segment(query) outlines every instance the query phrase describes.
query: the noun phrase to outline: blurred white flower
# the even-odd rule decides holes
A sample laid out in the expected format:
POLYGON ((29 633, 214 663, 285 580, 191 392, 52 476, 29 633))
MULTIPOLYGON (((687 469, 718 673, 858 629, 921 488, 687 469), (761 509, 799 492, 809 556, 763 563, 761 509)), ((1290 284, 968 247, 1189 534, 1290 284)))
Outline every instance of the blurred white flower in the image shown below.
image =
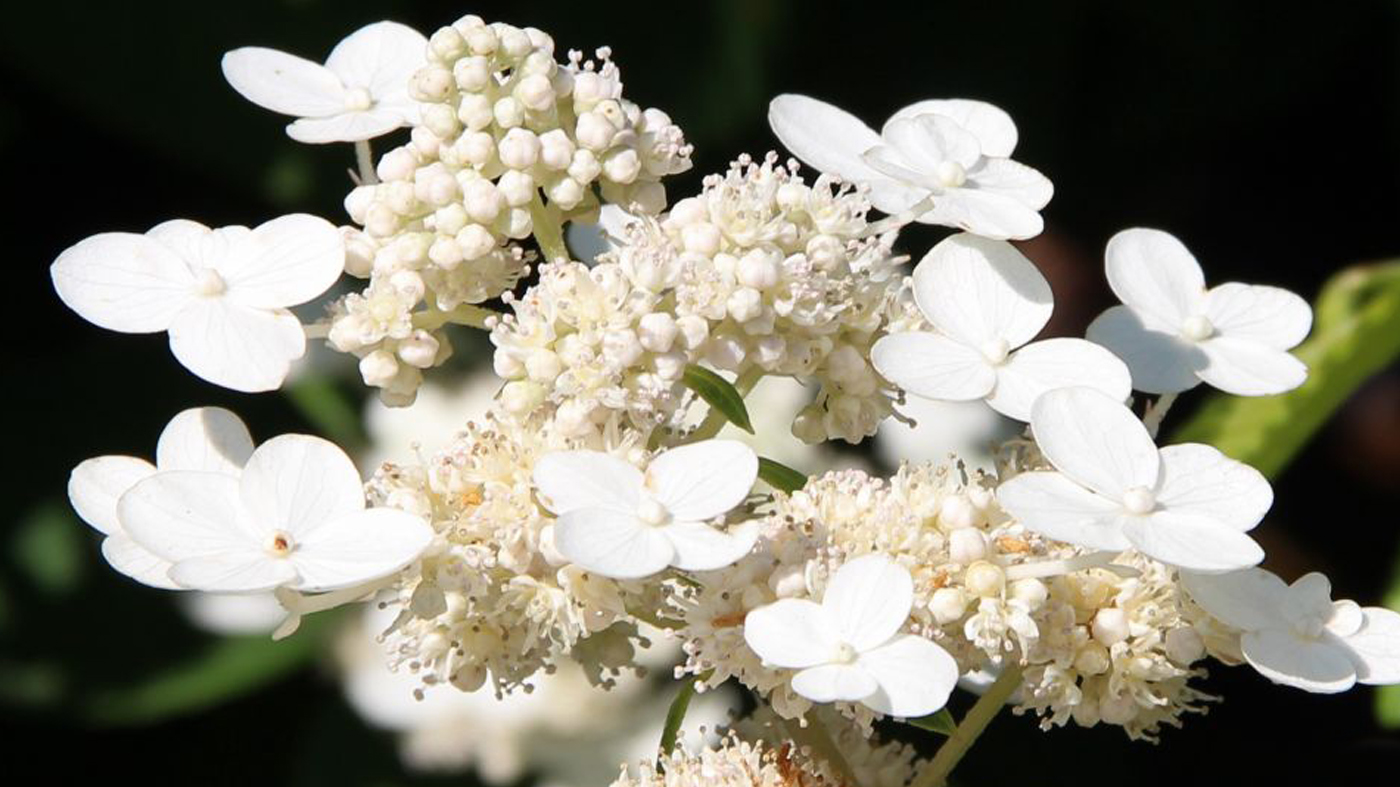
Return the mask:
POLYGON ((1124 305, 1109 308, 1088 327, 1087 338, 1112 350, 1129 365, 1136 389, 1159 394, 1178 393, 1204 382, 1229 393, 1245 396, 1271 395, 1298 387, 1307 377, 1307 367, 1286 351, 1305 339, 1313 319, 1309 305, 1295 294, 1277 287, 1228 283, 1207 289, 1199 263, 1176 237, 1158 230, 1135 228, 1118 232, 1109 242, 1106 253, 1106 272, 1111 287, 1124 305))
POLYGON ((796 157, 818 170, 870 188, 871 204, 890 215, 910 214, 908 218, 922 223, 951 226, 994 239, 1025 239, 1040 234, 1044 224, 1038 212, 1053 196, 1053 184, 1036 170, 1009 159, 1018 138, 1014 123, 1004 111, 986 102, 958 99, 921 101, 901 109, 888 120, 879 134, 845 111, 810 97, 785 93, 769 103, 769 122, 775 134, 796 157))
POLYGON ((300 117, 285 129, 291 138, 304 143, 354 142, 371 139, 406 125, 419 123, 419 104, 409 96, 409 81, 426 63, 427 40, 422 34, 402 24, 384 21, 362 27, 335 46, 324 66, 278 50, 249 46, 225 53, 221 66, 228 83, 249 101, 278 113, 300 117))
POLYGON ((421 387, 412 407, 390 407, 377 398, 366 400, 364 420, 370 444, 360 459, 360 466, 371 472, 387 461, 407 462, 417 454, 425 457, 432 456, 449 445, 472 419, 478 420, 488 411, 503 382, 485 368, 452 383, 429 381, 421 387))
POLYGON ((1011 436, 1014 423, 979 402, 945 402, 912 395, 900 408, 902 415, 913 420, 914 426, 898 418, 889 418, 881 423, 874 442, 875 454, 889 467, 898 467, 901 462, 946 462, 950 455, 956 455, 969 468, 993 469, 994 463, 992 449, 994 443, 1011 436))
POLYGON ((261 635, 271 633, 287 617, 287 611, 272 593, 234 594, 194 592, 179 596, 180 609, 193 624, 204 630, 221 635, 261 635))

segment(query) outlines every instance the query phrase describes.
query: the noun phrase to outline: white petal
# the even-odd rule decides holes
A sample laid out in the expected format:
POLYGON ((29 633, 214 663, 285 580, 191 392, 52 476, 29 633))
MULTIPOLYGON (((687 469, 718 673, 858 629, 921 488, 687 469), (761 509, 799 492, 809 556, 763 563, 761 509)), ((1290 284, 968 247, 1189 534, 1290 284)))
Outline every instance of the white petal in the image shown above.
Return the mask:
POLYGON ((64 251, 51 266, 50 271, 55 288, 61 300, 81 317, 103 328, 126 333, 147 333, 165 330, 178 313, 192 298, 193 277, 185 262, 168 247, 146 236, 128 233, 104 233, 87 238, 64 251))
POLYGON ((352 461, 338 446, 322 438, 306 435, 290 434, 276 437, 263 443, 252 455, 243 469, 240 495, 246 509, 265 531, 286 530, 299 544, 319 538, 318 529, 333 526, 338 519, 363 510, 365 503, 361 478, 352 461))
POLYGON ((171 349, 178 361, 198 377, 227 388, 244 392, 272 391, 280 387, 294 361, 305 353, 305 333, 301 324, 290 312, 258 310, 236 304, 223 297, 201 297, 193 300, 176 316, 169 328, 171 349))
POLYGON ((950 401, 966 401, 982 398, 992 391, 997 373, 978 350, 942 336, 924 331, 887 335, 878 340, 871 349, 871 362, 882 376, 905 391, 930 399, 950 401))
POLYGON ((634 579, 652 575, 667 567, 675 557, 675 549, 660 528, 645 525, 632 514, 600 508, 582 508, 568 511, 558 518, 555 527, 555 546, 564 557, 583 568, 605 577, 616 579, 634 579))
POLYGON ((1013 349, 1029 341, 1044 327, 1053 309, 1053 300, 1049 285, 1033 264, 1010 244, 968 234, 956 234, 938 243, 916 267, 913 276, 915 298, 922 312, 939 331, 959 342, 981 350, 998 341, 1005 341, 1013 349))
POLYGON ((1345 648, 1327 641, 1312 641, 1300 638, 1283 629, 1267 629, 1260 631, 1246 632, 1241 639, 1241 650, 1246 659, 1259 672, 1275 682, 1317 693, 1337 693, 1351 688, 1356 680, 1356 671, 1347 655, 1345 648))
POLYGON ((123 528, 129 536, 155 555, 172 562, 227 552, 240 553, 251 547, 260 547, 243 510, 238 494, 239 480, 226 474, 188 471, 171 471, 158 473, 138 483, 119 499, 118 512, 123 528))
POLYGON ((1211 519, 1172 511, 1158 511, 1146 516, 1126 517, 1122 520, 1122 531, 1135 548, 1156 560, 1191 571, 1213 573, 1234 571, 1255 565, 1263 559, 1264 553, 1257 543, 1245 533, 1211 519))
POLYGON ((933 208, 916 219, 920 223, 954 227, 990 240, 1016 240, 1032 238, 1043 231, 1043 220, 1037 209, 1008 194, 977 188, 977 182, 970 181, 966 187, 950 189, 935 199, 933 208))
POLYGON ((151 552, 126 535, 118 533, 105 538, 101 547, 103 556, 112 568, 126 576, 148 586, 167 590, 182 589, 182 587, 171 580, 168 573, 172 564, 151 552))
POLYGON ((1095 549, 1123 551, 1131 546, 1121 531, 1121 506, 1084 488, 1058 473, 1041 471, 1021 473, 1001 484, 995 493, 1002 507, 1028 529, 1050 538, 1095 549))
POLYGON ((292 214, 268 221, 249 232, 232 248, 218 270, 227 283, 229 299, 245 306, 268 309, 293 306, 316 298, 332 286, 343 272, 345 255, 343 238, 336 227, 324 219, 305 214, 292 214))
POLYGON ((345 86, 367 88, 376 101, 396 97, 407 98, 409 81, 416 71, 426 64, 427 39, 419 32, 405 25, 389 21, 383 21, 362 27, 336 45, 326 61, 326 67, 336 74, 345 86))
POLYGON ((1106 252, 1106 274, 1112 289, 1122 302, 1137 311, 1149 328, 1173 332, 1180 328, 1186 318, 1203 313, 1205 305, 1205 285, 1201 268, 1193 256, 1177 238, 1161 230, 1134 228, 1121 231, 1109 240, 1106 252))
POLYGON ((983 156, 1008 158, 1012 153, 1018 140, 1017 128, 1009 115, 998 107, 983 101, 963 99, 938 99, 921 101, 905 107, 894 114, 890 120, 927 114, 935 114, 950 118, 977 137, 983 156))
POLYGON ((563 514, 576 509, 595 507, 607 508, 628 514, 634 513, 638 507, 643 486, 643 475, 635 466, 609 454, 590 450, 557 451, 546 455, 537 461, 533 473, 533 478, 543 505, 554 514, 563 514))
POLYGON ((799 669, 824 664, 832 657, 840 643, 835 621, 830 613, 821 605, 805 599, 782 599, 773 603, 753 609, 747 615, 744 622, 744 636, 748 645, 764 663, 774 667, 799 669))
POLYGON ((872 205, 878 210, 891 215, 897 215, 907 211, 930 194, 930 190, 887 179, 869 181, 870 189, 869 197, 872 205))
POLYGON ((301 592, 321 592, 349 587, 393 574, 416 560, 433 541, 433 528, 421 518, 403 511, 387 508, 373 508, 340 515, 298 538, 296 548, 287 557, 295 566, 300 578, 294 587, 301 592))
POLYGON ((238 475, 254 450, 252 439, 245 424, 231 411, 216 407, 203 407, 184 410, 173 418, 162 432, 157 445, 157 466, 163 470, 183 470, 217 472, 238 475))
POLYGON ((287 617, 287 612, 272 593, 244 594, 226 594, 193 592, 180 596, 180 609, 192 623, 203 630, 220 635, 267 635, 277 628, 287 617))
POLYGON ((803 95, 783 94, 773 99, 769 106, 768 119, 774 134, 793 155, 818 171, 838 176, 850 182, 865 182, 887 179, 860 160, 863 153, 883 143, 880 135, 850 114, 830 104, 803 95))
POLYGON ((1131 394, 1132 382, 1127 366, 1112 353, 1097 344, 1074 338, 1055 338, 1027 344, 1012 354, 996 371, 996 386, 987 400, 988 405, 1007 416, 1022 421, 1029 421, 1032 405, 1041 394, 1053 389, 1074 386, 1086 386, 1100 391, 1117 401, 1124 401, 1131 394))
POLYGON ((1197 372, 1209 363, 1205 353, 1193 343, 1185 341, 1175 334, 1151 329, 1143 321, 1140 315, 1128 306, 1112 306, 1096 318, 1086 330, 1086 339, 1107 348, 1125 362, 1131 373, 1133 387, 1141 391, 1158 394, 1183 392, 1201 384, 1197 372))
POLYGON ((1181 444, 1162 448, 1159 453, 1161 462, 1161 483, 1156 492, 1157 503, 1166 509, 1209 517, 1242 531, 1250 530, 1261 520, 1274 501, 1272 488, 1266 479, 1254 468, 1229 458, 1213 447, 1201 444, 1181 444))
POLYGON ((1207 383, 1223 391, 1242 396, 1254 396, 1276 394, 1296 388, 1306 380, 1308 371, 1306 366, 1291 354, 1247 339, 1236 339, 1229 336, 1219 336, 1201 342, 1199 346, 1207 358, 1207 365, 1198 371, 1198 376, 1207 383))
POLYGON ((890 118, 880 132, 884 143, 895 148, 901 158, 921 174, 933 173, 941 162, 954 162, 965 168, 971 168, 982 154, 977 138, 951 119, 936 115, 890 118))
POLYGON ((815 702, 860 701, 879 690, 879 685, 870 673, 855 665, 826 664, 802 670, 792 677, 791 686, 796 693, 815 702))
POLYGON ((248 546, 240 550, 194 557, 176 562, 169 572, 169 577, 181 587, 208 592, 226 592, 235 593, 267 591, 297 580, 297 570, 288 559, 275 557, 256 547, 248 546))
POLYGON ((1235 283, 1226 283, 1210 289, 1206 295, 1206 314, 1216 331, 1231 338, 1251 340, 1279 350, 1286 350, 1298 344, 1307 336, 1312 324, 1312 311, 1307 302, 1292 292, 1276 287, 1235 283))
POLYGON ((736 440, 705 440, 665 451, 652 459, 645 474, 646 485, 677 521, 700 521, 726 513, 741 503, 750 492, 757 477, 758 459, 752 448, 736 440))
POLYGON ((302 117, 323 117, 341 112, 345 107, 345 90, 339 78, 327 67, 280 51, 258 47, 246 47, 227 52, 222 59, 223 74, 233 88, 251 102, 279 113, 302 117))
POLYGON ((1344 638, 1344 642, 1350 649, 1357 673, 1359 682, 1370 685, 1395 684, 1400 682, 1400 612, 1377 607, 1367 607, 1362 610, 1365 622, 1358 632, 1344 638))
POLYGON ((902 635, 875 649, 861 653, 857 663, 871 675, 879 685, 878 691, 864 698, 862 702, 876 711, 901 718, 914 718, 931 714, 944 706, 959 677, 959 669, 956 662, 944 649, 928 639, 913 635, 902 635))
POLYGON ((1287 622, 1280 609, 1285 602, 1288 586, 1273 573, 1259 568, 1249 568, 1239 571, 1216 574, 1202 574, 1184 571, 1179 573, 1180 580, 1193 600, 1214 617, 1231 626, 1245 631, 1286 626, 1287 622))
POLYGON ((158 241, 172 250, 181 257, 192 271, 201 272, 207 269, 216 269, 227 257, 231 248, 251 232, 247 227, 234 225, 212 229, 200 223, 185 219, 174 219, 162 223, 147 231, 146 236, 158 241))
POLYGON ((1289 585, 1282 608, 1286 617, 1293 621, 1312 620, 1328 620, 1333 612, 1332 591, 1330 580, 1321 572, 1309 572, 1296 579, 1289 585))
POLYGON ((71 504, 79 517, 100 532, 110 535, 122 532, 117 513, 117 500, 135 484, 156 472, 155 466, 144 460, 133 457, 111 455, 85 460, 75 467, 70 475, 67 490, 71 504))
POLYGON ((827 584, 822 604, 832 615, 842 640, 861 652, 874 648, 886 642, 897 633, 908 617, 913 603, 913 581, 909 571, 884 555, 876 553, 863 556, 847 562, 841 566, 827 584))
POLYGON ((1036 442, 1048 460, 1069 478, 1115 501, 1121 501, 1123 492, 1134 487, 1156 488, 1159 469, 1158 450, 1140 420, 1124 405, 1098 390, 1082 387, 1054 389, 1038 398, 1032 408, 1031 423, 1036 442))
POLYGON ((967 173, 968 181, 978 190, 1010 198, 1030 209, 1040 210, 1053 198, 1054 191, 1052 182, 1036 169, 1007 159, 984 159, 967 173))
POLYGON ((1333 601, 1331 614, 1326 623, 1327 630, 1339 637, 1348 637, 1358 632, 1366 623, 1366 614, 1358 604, 1349 600, 1333 601))
POLYGON ((680 569, 690 571, 708 571, 726 567, 736 562, 751 551, 757 539, 757 529, 753 527, 742 527, 728 533, 701 522, 678 522, 664 527, 663 531, 675 551, 671 564, 680 569))
POLYGON ((340 142, 354 142, 374 139, 412 122, 411 113, 397 106, 383 106, 371 110, 347 112, 326 118, 299 119, 286 127, 287 135, 297 141, 309 144, 320 144, 340 142))

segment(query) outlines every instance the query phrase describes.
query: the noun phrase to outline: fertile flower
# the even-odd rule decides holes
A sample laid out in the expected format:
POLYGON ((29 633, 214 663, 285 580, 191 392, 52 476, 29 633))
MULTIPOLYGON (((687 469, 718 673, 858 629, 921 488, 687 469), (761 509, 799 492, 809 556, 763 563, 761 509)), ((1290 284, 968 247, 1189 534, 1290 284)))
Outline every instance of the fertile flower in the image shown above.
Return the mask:
POLYGON ((223 473, 188 471, 160 472, 136 484, 117 503, 121 525, 142 547, 173 564, 167 575, 180 587, 207 591, 247 592, 283 587, 304 592, 327 591, 351 587, 394 573, 415 560, 433 540, 433 530, 418 516, 390 508, 366 508, 360 477, 349 457, 331 442, 305 435, 285 435, 268 440, 252 452, 239 478, 223 473))
POLYGON ((1240 652, 1256 670, 1273 681, 1317 693, 1334 693, 1348 690, 1356 683, 1375 685, 1400 683, 1400 613, 1379 607, 1360 607, 1350 600, 1332 601, 1330 581, 1323 574, 1312 572, 1288 585, 1269 571, 1253 568, 1221 575, 1201 575, 1183 572, 1180 579, 1192 598, 1214 617, 1241 631, 1240 652))
POLYGON ((940 242, 922 260, 913 273, 914 297, 922 314, 939 332, 895 333, 879 339, 871 350, 871 362, 884 377, 912 394, 936 400, 966 401, 984 398, 993 409, 1018 420, 1028 420, 1033 402, 1044 391, 1074 385, 1090 386, 1119 401, 1128 398, 1132 384, 1127 367, 1111 353, 1088 341, 1070 338, 1055 338, 1027 344, 1047 323, 1054 307, 1050 286, 1034 265, 1009 243, 959 233, 940 242))
POLYGON ((421 33, 401 24, 385 21, 364 26, 337 44, 324 66, 281 51, 257 47, 245 47, 225 53, 221 65, 225 77, 235 90, 255 104, 282 114, 300 117, 285 129, 291 138, 304 143, 355 142, 380 136, 394 129, 419 122, 418 104, 409 95, 409 80, 424 65, 427 40, 421 33))
POLYGON ((850 114, 827 103, 800 95, 784 94, 770 102, 769 121, 776 136, 801 160, 821 171, 869 187, 873 206, 893 216, 909 212, 913 221, 960 228, 988 238, 1023 239, 1039 235, 1044 225, 1038 211, 1050 201, 1054 186, 1040 172, 1009 159, 1018 138, 1014 123, 1004 111, 986 102, 958 99, 921 101, 897 111, 878 133, 850 114))
POLYGON ((669 450, 653 458, 644 474, 633 465, 611 455, 589 450, 554 452, 543 457, 535 467, 533 476, 545 506, 558 516, 554 537, 559 554, 582 567, 611 579, 645 578, 671 565, 687 571, 717 570, 734 562, 752 549, 757 533, 750 527, 731 534, 707 525, 705 521, 724 514, 745 500, 757 478, 758 458, 751 448, 731 440, 707 440, 669 450))
POLYGON ((1135 228, 1119 232, 1107 243, 1106 272, 1111 288, 1125 305, 1110 307, 1089 326, 1086 337, 1112 350, 1129 364, 1136 389, 1151 393, 1175 393, 1193 388, 1202 381, 1229 393, 1245 396, 1271 395, 1298 387, 1307 377, 1307 367, 1287 352, 1309 333, 1312 317, 1309 305, 1294 293, 1276 287, 1226 283, 1207 290, 1199 263, 1176 237, 1158 230, 1135 228))
POLYGON ((50 268, 54 286, 63 302, 91 323, 123 333, 168 332, 172 352, 187 369, 207 381, 239 391, 254 392, 278 389, 293 361, 305 352, 305 331, 287 307, 307 302, 326 291, 338 278, 344 266, 344 245, 338 230, 326 220, 301 213, 276 218, 253 229, 237 226, 212 229, 187 219, 164 222, 144 234, 104 233, 90 237, 64 251, 50 268))
POLYGON ((1053 390, 1041 396, 1032 408, 1030 424, 1041 453, 1059 472, 1039 471, 1019 474, 997 487, 997 499, 1022 525, 1047 537, 1095 549, 1121 551, 1134 548, 1154 559, 1189 570, 1216 573, 1249 567, 1263 559, 1262 549, 1245 533, 1257 524, 1272 504, 1272 488, 1259 472, 1206 445, 1190 443, 1157 449, 1145 426, 1124 406, 1093 389, 1076 387, 1053 390))
POLYGON ((900 717, 919 717, 943 707, 960 674, 956 662, 945 650, 925 637, 899 633, 910 614, 914 599, 913 580, 908 570, 881 554, 871 554, 846 562, 831 578, 821 604, 805 599, 786 598, 748 612, 744 625, 745 642, 767 665, 800 670, 792 677, 792 689, 815 702, 857 701, 879 712, 900 717))
POLYGON ((115 570, 144 584, 165 589, 179 588, 166 576, 171 564, 132 540, 118 520, 118 499, 139 482, 161 471, 190 471, 224 474, 236 478, 253 450, 253 443, 245 425, 233 412, 220 408, 189 408, 178 414, 166 425, 158 440, 155 465, 136 457, 116 455, 102 456, 83 461, 71 472, 68 489, 71 504, 81 518, 106 536, 102 545, 103 556, 115 570))

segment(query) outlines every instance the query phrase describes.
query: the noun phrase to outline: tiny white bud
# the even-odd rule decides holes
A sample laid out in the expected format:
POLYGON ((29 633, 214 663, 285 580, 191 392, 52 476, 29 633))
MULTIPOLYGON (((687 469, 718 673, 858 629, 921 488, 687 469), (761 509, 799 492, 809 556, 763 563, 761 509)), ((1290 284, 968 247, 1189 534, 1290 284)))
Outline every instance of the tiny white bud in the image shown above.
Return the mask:
POLYGON ((696 350, 706 342, 709 331, 708 322, 703 318, 697 315, 683 315, 675 321, 680 331, 683 345, 686 350, 696 350))
POLYGON ((662 312, 653 312, 643 316, 639 322, 638 331, 638 337, 641 344, 648 351, 659 353, 668 352, 679 331, 674 319, 669 314, 662 312))
POLYGON ((939 624, 944 625, 961 619, 965 613, 968 600, 965 593, 959 588, 945 587, 935 591, 930 599, 929 609, 939 624))
POLYGON ((552 382, 563 370, 563 365, 557 354, 547 349, 539 348, 529 354, 525 360, 525 368, 530 379, 544 383, 552 382))
POLYGON ((682 242, 686 251, 709 256, 713 255, 720 250, 722 236, 717 226, 705 221, 686 225, 682 231, 682 242))
POLYGON ((463 204, 471 218, 475 221, 484 224, 492 223, 508 206, 505 198, 493 183, 488 180, 479 178, 468 184, 463 190, 463 204))
POLYGON ((763 309, 762 295, 756 290, 746 287, 741 287, 733 292, 726 301, 726 305, 729 315, 735 320, 742 323, 757 317, 762 313, 763 309))
POLYGON ((437 103, 446 100, 454 87, 455 81, 451 72, 440 66, 431 64, 418 70, 410 80, 409 87, 411 96, 418 101, 429 103, 437 103))
POLYGON ((596 112, 585 112, 579 116, 575 130, 575 138, 580 146, 589 150, 597 152, 604 150, 610 146, 618 130, 604 116, 596 112))
POLYGON ((491 84, 492 76, 489 59, 479 56, 471 56, 458 59, 453 66, 453 75, 459 89, 469 93, 476 93, 482 91, 491 84))
POLYGON ((624 184, 631 184, 641 172, 641 161, 636 151, 629 147, 609 153, 603 160, 603 173, 607 178, 615 183, 624 184))
POLYGON ((968 565, 985 558, 987 553, 987 538, 979 529, 968 527, 954 529, 950 534, 948 540, 950 560, 964 565, 968 565))
POLYGON ((376 173, 381 181, 409 180, 418 164, 417 157, 408 147, 404 146, 392 150, 381 157, 376 167, 376 173))
POLYGON ((1107 648, 1098 642, 1090 641, 1081 648, 1076 655, 1073 664, 1074 668, 1085 675, 1097 675, 1106 672, 1111 664, 1110 654, 1107 648))
POLYGON ((558 205, 562 210, 569 210, 577 206, 584 199, 585 191, 582 185, 572 177, 562 177, 551 183, 546 189, 546 193, 551 203, 558 205))
POLYGON ((590 150, 575 150, 567 171, 569 176, 583 184, 591 183, 601 174, 601 167, 595 155, 590 150))
POLYGON ((423 369, 433 366, 438 354, 440 343, 433 335, 423 329, 418 329, 400 343, 397 354, 402 361, 412 366, 423 369))
POLYGON ((969 499, 965 495, 956 494, 946 498, 940 503, 938 517, 939 522, 944 529, 951 530, 973 527, 978 524, 978 518, 977 512, 969 499))
POLYGON ((555 128, 539 136, 541 146, 540 155, 540 161, 546 167, 553 170, 562 170, 568 168, 573 159, 575 147, 564 130, 555 128))
POLYGON ((964 578, 964 584, 968 591, 974 595, 981 597, 992 597, 1000 595, 1005 583, 1005 573, 998 565, 983 561, 970 564, 965 571, 964 578))
POLYGON ((510 207, 520 207, 528 204, 532 199, 536 191, 534 179, 527 173, 519 170, 512 169, 502 173, 496 185, 510 207))
POLYGON ((380 387, 391 381, 399 371, 399 365, 392 353, 379 348, 360 359, 359 368, 364 383, 372 387, 380 387))
POLYGON ((555 103, 555 92, 550 77, 544 74, 531 74, 523 79, 517 86, 514 92, 515 98, 527 109, 538 112, 542 112, 550 108, 555 103))
POLYGON ((743 256, 738 265, 737 278, 742 285, 760 290, 772 288, 778 283, 781 271, 782 256, 774 250, 754 249, 743 256))
POLYGON ((517 380, 507 383, 501 390, 500 399, 502 406, 509 412, 516 415, 522 415, 532 410, 544 401, 547 391, 543 386, 537 383, 517 380))
POLYGON ((608 362, 618 368, 627 368, 636 362, 643 352, 642 346, 635 332, 629 329, 608 331, 603 337, 603 355, 608 362))
POLYGON ((1092 620, 1091 629, 1093 637, 1106 646, 1111 646, 1128 638, 1129 634, 1129 624, 1125 611, 1116 607, 1109 607, 1099 610, 1092 620))
POLYGON ((479 224, 469 224, 458 232, 455 239, 465 260, 473 260, 484 256, 496 248, 496 239, 487 228, 479 224))
POLYGON ((533 166, 538 159, 541 148, 539 137, 530 130, 523 128, 511 128, 502 138, 498 146, 498 156, 503 165, 512 169, 527 169, 533 166))
POLYGON ((518 100, 509 95, 498 100, 493 106, 493 115, 496 123, 500 128, 508 129, 523 125, 525 118, 525 108, 518 100))
POLYGON ((1009 597, 1024 603, 1033 611, 1037 610, 1048 600, 1049 591, 1045 583, 1036 578, 1023 578, 1012 582, 1009 588, 1009 597))
POLYGON ((1202 637, 1193 627, 1179 627, 1170 630, 1166 633, 1165 640, 1166 654, 1174 662, 1181 665, 1188 665, 1202 658, 1205 654, 1205 649, 1202 637))

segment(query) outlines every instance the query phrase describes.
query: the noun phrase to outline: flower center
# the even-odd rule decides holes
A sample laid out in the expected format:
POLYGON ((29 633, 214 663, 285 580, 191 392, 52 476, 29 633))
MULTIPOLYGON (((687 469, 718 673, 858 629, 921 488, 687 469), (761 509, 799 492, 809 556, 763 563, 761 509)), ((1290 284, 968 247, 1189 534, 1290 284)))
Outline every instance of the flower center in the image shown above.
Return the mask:
POLYGON ((223 278, 213 269, 204 269, 197 276, 194 288, 197 295, 207 297, 214 297, 222 294, 226 291, 227 286, 223 278))
POLYGON ((652 498, 645 498, 638 506, 636 514, 641 521, 652 526, 660 526, 669 523, 671 516, 665 506, 652 498))
POLYGON ((1139 486, 1128 489, 1124 492, 1122 502, 1124 508, 1130 513, 1140 515, 1148 513, 1156 507, 1155 495, 1147 487, 1139 486))
POLYGON ((362 111, 370 109, 373 104, 372 98, 368 90, 364 88, 351 88, 346 91, 344 105, 347 110, 356 111, 362 111))
POLYGON ((1211 337, 1215 332, 1215 328, 1208 318, 1203 315, 1197 314, 1191 316, 1184 320, 1180 328, 1180 332, 1183 337, 1193 341, 1200 341, 1211 337))
POLYGON ((1326 622, 1322 617, 1315 615, 1304 615, 1294 621, 1293 626, 1294 631, 1298 636, 1310 640, 1315 640, 1320 638, 1326 626, 1326 622))
POLYGON ((846 642, 842 642, 838 644, 832 657, 832 663, 846 665, 854 663, 857 659, 858 653, 853 646, 846 642))
POLYGON ((292 536, 287 532, 280 530, 276 530, 269 537, 265 546, 267 553, 275 557, 287 557, 296 547, 296 543, 292 536))
POLYGON ((1008 343, 1005 339, 998 338, 983 345, 980 350, 988 362, 994 365, 999 365, 1006 361, 1010 351, 1010 347, 1008 343))
POLYGON ((933 174, 936 180, 945 188, 957 188, 963 186, 966 181, 966 171, 962 165, 953 161, 944 161, 936 165, 933 174))

